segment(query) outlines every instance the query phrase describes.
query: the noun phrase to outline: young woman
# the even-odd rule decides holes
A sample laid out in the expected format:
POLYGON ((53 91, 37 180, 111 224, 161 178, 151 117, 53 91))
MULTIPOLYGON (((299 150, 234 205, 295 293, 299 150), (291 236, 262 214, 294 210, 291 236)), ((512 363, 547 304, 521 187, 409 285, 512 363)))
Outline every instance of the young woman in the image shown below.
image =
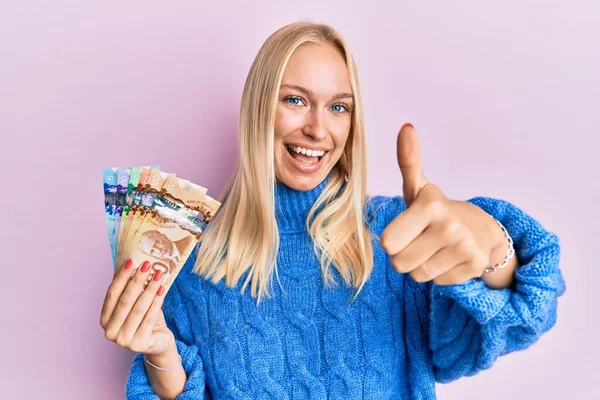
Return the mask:
POLYGON ((480 196, 466 201, 452 200, 426 178, 422 170, 416 131, 406 123, 399 132, 397 156, 403 180, 403 196, 366 196, 366 156, 361 97, 356 65, 342 37, 328 25, 299 22, 283 27, 268 38, 260 50, 249 72, 242 98, 239 125, 239 164, 220 207, 196 249, 165 296, 156 279, 144 289, 150 265, 135 266, 130 262, 118 270, 108 290, 100 321, 108 339, 136 352, 126 389, 129 399, 167 398, 190 399, 435 399, 435 382, 448 382, 489 368, 499 356, 528 347, 556 323, 557 298, 566 290, 558 264, 560 250, 557 237, 509 202, 480 196))

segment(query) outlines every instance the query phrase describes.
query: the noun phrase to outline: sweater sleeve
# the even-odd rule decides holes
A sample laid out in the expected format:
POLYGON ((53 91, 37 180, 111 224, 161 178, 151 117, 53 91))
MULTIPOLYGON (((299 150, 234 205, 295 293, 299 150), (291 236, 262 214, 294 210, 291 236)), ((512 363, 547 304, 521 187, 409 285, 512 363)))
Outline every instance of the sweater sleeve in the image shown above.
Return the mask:
MULTIPOLYGON (((178 282, 184 276, 178 276, 168 292, 163 304, 163 311, 167 325, 174 334, 178 351, 182 359, 182 364, 187 376, 187 381, 181 394, 177 396, 177 400, 203 399, 205 392, 205 373, 203 363, 198 348, 194 343, 193 335, 187 311, 184 304, 178 282)), ((134 357, 126 386, 126 397, 130 400, 137 400, 160 399, 155 394, 147 376, 143 359, 143 354, 139 353, 134 357)), ((185 274, 194 262, 195 256, 190 256, 179 275, 185 274)))
POLYGON ((512 288, 500 289, 489 289, 481 279, 473 279, 459 285, 441 286, 429 284, 430 317, 429 336, 435 380, 443 383, 452 381, 464 376, 471 376, 492 366, 496 359, 503 355, 528 348, 555 324, 557 315, 557 299, 565 292, 565 283, 559 268, 560 248, 557 236, 543 228, 540 223, 507 201, 483 197, 476 197, 467 201, 478 206, 503 224, 512 238, 520 266, 515 273, 515 281, 512 288))

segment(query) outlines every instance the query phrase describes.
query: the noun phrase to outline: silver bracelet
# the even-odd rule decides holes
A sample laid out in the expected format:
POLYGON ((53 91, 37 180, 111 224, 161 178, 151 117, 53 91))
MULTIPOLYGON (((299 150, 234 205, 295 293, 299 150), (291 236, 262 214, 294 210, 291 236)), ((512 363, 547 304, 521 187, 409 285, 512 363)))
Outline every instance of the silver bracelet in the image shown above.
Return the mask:
POLYGON ((173 371, 179 368, 180 365, 182 365, 182 360, 181 355, 178 354, 179 358, 179 363, 177 366, 168 368, 165 368, 157 366, 149 361, 146 356, 145 353, 143 357, 145 362, 145 363, 151 366, 156 369, 161 371, 168 372, 173 371))
POLYGON ((503 232, 508 244, 508 248, 507 253, 503 260, 501 260, 498 264, 488 267, 484 271, 484 273, 490 273, 495 271, 499 268, 501 269, 505 268, 508 264, 509 260, 515 255, 515 251, 513 245, 513 241, 505 227, 496 219, 494 219, 498 224, 501 228, 503 232))

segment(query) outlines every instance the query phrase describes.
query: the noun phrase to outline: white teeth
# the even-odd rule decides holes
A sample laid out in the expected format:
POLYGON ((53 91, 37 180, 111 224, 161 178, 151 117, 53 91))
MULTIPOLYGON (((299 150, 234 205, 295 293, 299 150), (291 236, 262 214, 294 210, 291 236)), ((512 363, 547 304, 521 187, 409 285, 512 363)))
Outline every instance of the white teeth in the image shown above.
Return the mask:
POLYGON ((326 151, 320 150, 313 150, 304 148, 297 146, 288 145, 288 147, 297 153, 302 154, 309 156, 316 157, 320 157, 324 155, 326 151))

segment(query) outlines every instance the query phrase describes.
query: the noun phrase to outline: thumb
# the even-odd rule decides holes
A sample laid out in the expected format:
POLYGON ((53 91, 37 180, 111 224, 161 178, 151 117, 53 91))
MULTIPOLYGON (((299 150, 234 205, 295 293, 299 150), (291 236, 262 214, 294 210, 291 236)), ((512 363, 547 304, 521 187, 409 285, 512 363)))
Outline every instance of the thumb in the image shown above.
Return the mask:
POLYGON ((407 123, 402 126, 398 135, 397 144, 397 157, 403 180, 403 192, 406 205, 409 207, 422 189, 429 183, 423 172, 421 163, 420 150, 417 133, 412 124, 407 123))

